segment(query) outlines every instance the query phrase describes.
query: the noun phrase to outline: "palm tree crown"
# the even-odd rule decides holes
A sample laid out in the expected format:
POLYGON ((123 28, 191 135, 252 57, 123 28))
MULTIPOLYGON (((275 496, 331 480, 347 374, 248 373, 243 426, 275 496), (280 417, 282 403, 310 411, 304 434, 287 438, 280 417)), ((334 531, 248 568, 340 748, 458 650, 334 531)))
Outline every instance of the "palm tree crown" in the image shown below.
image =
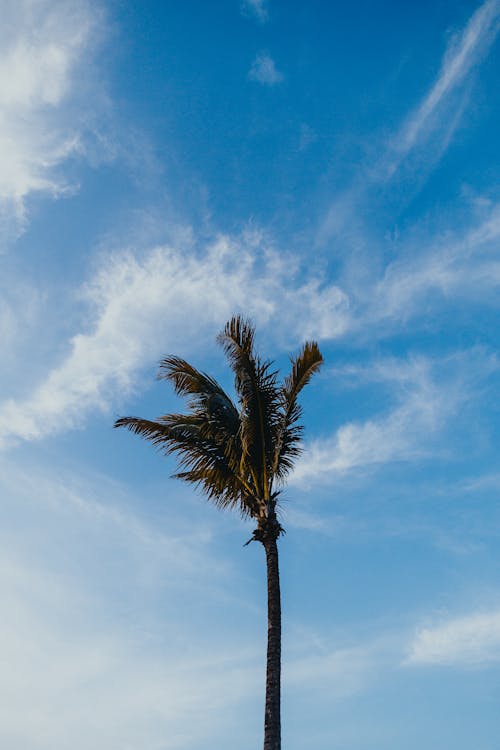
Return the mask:
POLYGON ((234 373, 238 406, 215 380, 179 357, 169 356, 161 361, 159 377, 171 381, 177 394, 187 398, 188 413, 184 414, 167 414, 153 421, 135 417, 122 417, 115 422, 115 427, 125 427, 148 440, 167 454, 177 454, 180 470, 173 476, 201 487, 205 494, 221 508, 229 507, 238 508, 242 514, 257 520, 256 538, 268 533, 279 535, 281 528, 277 523, 275 509, 279 492, 299 453, 303 427, 299 422, 302 412, 298 399, 299 393, 322 364, 323 359, 316 342, 306 342, 297 357, 291 359, 291 370, 282 383, 278 383, 278 372, 272 369, 272 361, 261 359, 254 349, 254 326, 247 320, 235 315, 227 324, 218 337, 234 373))

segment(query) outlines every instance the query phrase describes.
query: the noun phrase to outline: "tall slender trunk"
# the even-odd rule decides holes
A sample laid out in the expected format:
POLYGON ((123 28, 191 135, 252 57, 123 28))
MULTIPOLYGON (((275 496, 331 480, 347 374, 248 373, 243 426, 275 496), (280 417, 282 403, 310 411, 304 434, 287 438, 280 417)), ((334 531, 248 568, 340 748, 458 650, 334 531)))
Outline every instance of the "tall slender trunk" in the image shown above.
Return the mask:
POLYGON ((281 674, 281 607, 277 539, 268 537, 263 543, 266 552, 268 599, 268 634, 265 713, 264 742, 264 750, 281 750, 280 690, 281 674))

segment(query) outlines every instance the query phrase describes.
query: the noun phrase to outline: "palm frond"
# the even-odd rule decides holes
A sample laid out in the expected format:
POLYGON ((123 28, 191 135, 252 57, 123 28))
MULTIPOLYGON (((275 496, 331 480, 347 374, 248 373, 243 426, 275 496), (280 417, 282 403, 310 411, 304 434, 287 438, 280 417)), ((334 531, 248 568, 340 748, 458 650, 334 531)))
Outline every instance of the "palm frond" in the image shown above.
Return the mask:
POLYGON ((189 394, 208 393, 218 392, 221 388, 214 379, 204 373, 200 372, 184 359, 174 356, 166 356, 160 363, 160 371, 158 375, 159 379, 168 379, 173 383, 175 391, 178 395, 185 396, 189 394))
POLYGON ((236 477, 223 466, 213 466, 204 466, 175 473, 172 478, 177 478, 199 487, 206 496, 219 508, 238 508, 244 517, 258 517, 258 504, 252 494, 245 491, 236 477))
POLYGON ((259 485, 259 494, 262 499, 268 499, 269 491, 269 473, 272 468, 273 452, 276 436, 277 418, 279 414, 280 394, 277 385, 277 372, 271 369, 272 363, 268 361, 262 361, 254 352, 254 328, 250 321, 244 319, 240 316, 235 316, 226 325, 218 339, 224 350, 235 376, 235 386, 240 402, 240 428, 243 459, 249 463, 254 473, 254 481, 259 485))
POLYGON ((185 471, 172 475, 198 485, 220 506, 238 506, 244 515, 252 515, 256 512, 255 495, 255 488, 251 483, 251 477, 245 475, 241 470, 241 448, 238 430, 228 431, 226 421, 211 416, 209 412, 194 414, 167 414, 154 421, 133 417, 122 417, 115 422, 114 427, 124 427, 146 439, 166 455, 177 454, 178 466, 185 471))
POLYGON ((218 335, 217 340, 223 347, 230 360, 233 371, 237 371, 242 354, 253 358, 255 327, 249 319, 244 319, 242 316, 238 315, 232 317, 226 324, 222 332, 218 335))
POLYGON ((292 468, 295 459, 301 452, 300 442, 302 438, 303 428, 298 422, 302 415, 302 409, 298 402, 299 393, 309 382, 311 378, 320 368, 324 361, 316 341, 305 342, 301 351, 296 357, 291 359, 291 370, 289 375, 285 377, 281 393, 281 409, 282 415, 278 438, 276 442, 273 466, 273 474, 278 480, 282 481, 292 468))
POLYGON ((180 357, 168 356, 160 364, 160 377, 171 381, 177 394, 187 399, 187 414, 166 414, 153 421, 132 416, 117 419, 114 426, 127 429, 149 441, 164 454, 177 456, 178 470, 174 476, 199 487, 219 507, 238 507, 242 514, 257 518, 259 524, 267 517, 274 517, 278 493, 273 486, 273 480, 282 481, 291 469, 295 458, 299 453, 303 427, 300 423, 301 408, 297 400, 300 392, 324 362, 316 342, 307 342, 297 356, 291 360, 291 371, 280 386, 277 381, 278 374, 271 361, 261 359, 254 351, 254 328, 251 322, 235 315, 227 324, 217 340, 223 347, 234 375, 238 402, 237 406, 214 378, 197 369, 180 357))
POLYGON ((169 356, 160 361, 160 371, 158 375, 159 379, 165 379, 171 381, 178 396, 188 397, 188 407, 195 408, 199 406, 203 407, 210 399, 213 403, 218 402, 219 408, 223 408, 237 420, 238 413, 232 401, 216 380, 205 373, 199 371, 184 359, 174 356, 169 356))
POLYGON ((134 433, 152 442, 155 446, 159 447, 168 442, 169 436, 168 427, 160 422, 134 417, 121 417, 114 422, 114 428, 119 428, 124 427, 134 433))
POLYGON ((289 402, 296 398, 301 390, 308 384, 313 374, 317 372, 322 365, 324 360, 316 341, 308 341, 304 345, 301 351, 295 358, 291 358, 292 369, 289 375, 285 377, 283 390, 289 402))

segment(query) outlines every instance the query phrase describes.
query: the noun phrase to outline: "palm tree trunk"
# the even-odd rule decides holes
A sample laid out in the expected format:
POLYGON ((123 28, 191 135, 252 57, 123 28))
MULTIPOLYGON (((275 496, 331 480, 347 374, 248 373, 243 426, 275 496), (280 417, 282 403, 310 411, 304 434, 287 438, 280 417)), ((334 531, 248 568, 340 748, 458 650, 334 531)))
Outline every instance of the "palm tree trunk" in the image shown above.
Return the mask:
POLYGON ((276 538, 268 538, 263 542, 266 553, 268 597, 268 635, 265 714, 264 743, 264 750, 281 750, 280 692, 281 672, 281 607, 277 542, 276 538))

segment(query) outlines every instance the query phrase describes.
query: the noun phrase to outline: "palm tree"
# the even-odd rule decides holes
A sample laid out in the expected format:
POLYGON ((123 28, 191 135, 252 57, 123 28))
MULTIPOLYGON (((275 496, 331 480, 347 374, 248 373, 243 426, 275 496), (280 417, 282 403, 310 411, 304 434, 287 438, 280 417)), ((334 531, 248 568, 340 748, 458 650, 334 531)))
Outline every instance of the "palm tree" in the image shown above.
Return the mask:
POLYGON ((302 413, 298 400, 299 393, 322 364, 323 358, 315 341, 305 343, 297 357, 291 359, 291 373, 280 383, 271 361, 263 360, 254 351, 254 326, 247 320, 235 315, 218 337, 235 377, 235 388, 238 400, 237 406, 215 380, 177 356, 168 356, 161 362, 159 377, 171 381, 177 394, 187 398, 188 414, 167 414, 154 421, 133 417, 122 417, 115 422, 115 427, 125 427, 150 441, 164 453, 177 455, 179 471, 173 476, 196 485, 220 508, 234 508, 257 523, 252 538, 246 543, 256 540, 264 546, 267 564, 268 614, 268 631, 264 750, 281 750, 280 698, 281 646, 281 610, 277 539, 284 532, 277 515, 279 496, 285 480, 299 454, 303 428, 299 421, 302 413))

